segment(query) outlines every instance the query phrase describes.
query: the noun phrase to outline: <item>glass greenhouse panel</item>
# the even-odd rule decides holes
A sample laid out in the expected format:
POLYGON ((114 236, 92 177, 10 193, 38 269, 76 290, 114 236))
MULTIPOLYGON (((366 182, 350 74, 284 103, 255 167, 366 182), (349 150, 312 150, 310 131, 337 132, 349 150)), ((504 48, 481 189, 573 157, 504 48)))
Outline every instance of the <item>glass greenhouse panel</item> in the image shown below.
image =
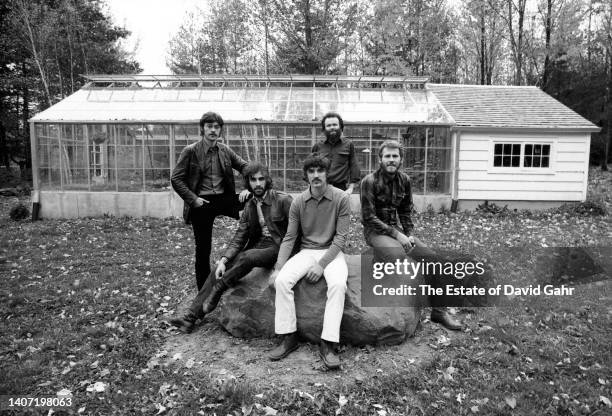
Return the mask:
POLYGON ((430 171, 446 170, 450 169, 451 165, 452 149, 445 149, 429 148, 427 155, 427 170, 430 171))
POLYGON ((430 147, 434 147, 451 148, 452 144, 450 134, 450 130, 447 128, 441 128, 435 127, 429 129, 428 146, 430 147))
POLYGON ((143 190, 143 174, 142 169, 118 169, 117 171, 118 191, 132 191, 134 192, 143 190))
POLYGON ((404 146, 409 147, 425 147, 426 143, 426 128, 421 126, 409 126, 401 130, 401 138, 402 136, 404 146))
POLYGON ((73 191, 76 190, 89 190, 89 178, 87 169, 71 169, 69 173, 64 177, 63 182, 63 190, 73 191))
POLYGON ((452 172, 446 171, 448 172, 427 172, 427 185, 426 194, 435 193, 448 193, 450 192, 452 177, 452 172))
POLYGON ((410 171, 425 171, 425 148, 408 148, 404 150, 403 164, 404 168, 410 171))
POLYGON ((413 194, 423 194, 424 192, 425 173, 422 171, 405 171, 408 175, 410 179, 411 185, 411 189, 413 194))
POLYGON ((145 169, 145 190, 148 192, 153 192, 166 191, 171 189, 170 178, 170 169, 145 169))

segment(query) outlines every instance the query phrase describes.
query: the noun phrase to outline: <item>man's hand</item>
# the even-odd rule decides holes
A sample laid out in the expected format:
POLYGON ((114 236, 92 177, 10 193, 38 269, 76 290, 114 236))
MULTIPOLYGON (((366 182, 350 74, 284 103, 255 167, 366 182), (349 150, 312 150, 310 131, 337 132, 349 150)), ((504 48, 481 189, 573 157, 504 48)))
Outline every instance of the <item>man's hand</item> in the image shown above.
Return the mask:
POLYGON ((248 189, 245 189, 241 191, 239 195, 239 202, 243 203, 244 202, 250 197, 251 193, 248 189))
POLYGON ((219 261, 215 272, 215 276, 217 280, 220 280, 223 276, 226 270, 226 266, 224 262, 223 261, 219 261))
POLYGON ((206 202, 206 204, 210 203, 209 201, 203 198, 199 197, 194 201, 193 206, 194 208, 198 208, 202 207, 206 202))
POLYGON ((305 276, 305 278, 309 283, 313 283, 313 284, 319 281, 323 273, 323 269, 318 263, 314 263, 308 270, 305 276))
POLYGON ((407 236, 403 233, 399 233, 397 239, 400 243, 405 249, 411 249, 415 244, 414 238, 411 236, 407 236))
POLYGON ((350 196, 353 192, 354 187, 354 183, 350 183, 345 191, 346 194, 350 196))

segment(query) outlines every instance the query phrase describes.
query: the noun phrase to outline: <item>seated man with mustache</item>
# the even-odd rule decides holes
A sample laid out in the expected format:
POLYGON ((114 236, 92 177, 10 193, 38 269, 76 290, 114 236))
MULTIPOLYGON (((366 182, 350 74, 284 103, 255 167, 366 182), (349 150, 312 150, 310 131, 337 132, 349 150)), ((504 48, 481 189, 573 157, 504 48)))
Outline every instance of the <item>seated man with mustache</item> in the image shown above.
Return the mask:
POLYGON ((334 345, 339 342, 341 323, 347 286, 348 268, 343 252, 349 230, 350 220, 349 195, 326 182, 330 166, 330 160, 314 152, 306 158, 303 165, 304 178, 309 182, 309 188, 295 198, 291 206, 287 231, 282 243, 272 277, 276 289, 275 302, 275 333, 281 336, 280 344, 270 353, 269 358, 274 361, 282 359, 298 348, 297 319, 293 288, 302 278, 311 283, 317 283, 323 276, 327 284, 327 295, 320 344, 320 356, 326 366, 331 369, 338 369, 341 364, 334 345), (301 250, 290 259, 290 254, 298 243, 301 250))
POLYGON ((215 309, 222 295, 228 288, 233 286, 243 277, 256 267, 270 268, 275 264, 281 242, 287 230, 289 210, 293 199, 288 194, 272 189, 272 181, 267 167, 259 162, 249 162, 244 169, 244 186, 254 195, 247 203, 240 219, 239 227, 224 254, 218 262, 216 268, 208 278, 184 316, 171 319, 170 323, 183 332, 188 333, 192 332, 196 320, 203 317, 215 309))

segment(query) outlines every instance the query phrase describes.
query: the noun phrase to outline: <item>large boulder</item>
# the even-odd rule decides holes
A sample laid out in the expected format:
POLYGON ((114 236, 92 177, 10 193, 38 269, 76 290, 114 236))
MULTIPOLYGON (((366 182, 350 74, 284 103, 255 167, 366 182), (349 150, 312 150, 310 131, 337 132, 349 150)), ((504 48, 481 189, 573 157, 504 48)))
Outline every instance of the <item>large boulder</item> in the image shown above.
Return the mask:
MULTIPOLYGON (((340 343, 356 345, 377 344, 397 344, 413 334, 419 321, 420 311, 419 306, 391 307, 361 307, 361 257, 357 255, 346 256, 349 272, 344 311, 341 328, 340 343)), ((257 268, 241 280, 237 286, 227 291, 219 307, 219 320, 222 326, 234 336, 243 337, 272 336, 274 332, 274 289, 268 285, 269 270, 257 268)), ((299 335, 305 340, 316 343, 320 340, 326 297, 327 286, 324 279, 315 284, 310 284, 303 279, 294 287, 295 301, 299 335)))

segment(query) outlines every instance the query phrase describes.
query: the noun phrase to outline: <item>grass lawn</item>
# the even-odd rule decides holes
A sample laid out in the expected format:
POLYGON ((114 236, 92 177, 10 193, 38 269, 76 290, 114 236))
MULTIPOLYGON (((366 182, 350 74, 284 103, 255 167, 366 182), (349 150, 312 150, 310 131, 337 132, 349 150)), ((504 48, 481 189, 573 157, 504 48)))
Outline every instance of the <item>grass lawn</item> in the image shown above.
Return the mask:
MULTIPOLYGON (((150 365, 169 340, 178 336, 164 321, 194 292, 192 231, 176 219, 106 218, 12 222, 7 212, 17 199, 2 198, 0 216, 0 334, 0 395, 52 396, 64 389, 71 391, 75 406, 66 411, 55 409, 58 414, 126 414, 335 415, 612 415, 612 284, 610 278, 576 285, 575 295, 564 297, 516 297, 506 306, 458 311, 468 328, 465 332, 424 344, 430 358, 411 365, 391 365, 357 380, 343 376, 347 371, 320 372, 320 381, 295 390, 290 383, 278 383, 275 379, 242 377, 221 379, 204 368, 178 360, 161 365, 150 365)), ((581 213, 579 209, 571 208, 534 213, 525 212, 494 215, 478 213, 424 213, 415 215, 417 235, 433 247, 458 250, 490 260, 498 277, 519 278, 531 273, 530 263, 510 253, 513 246, 532 254, 547 247, 612 247, 611 217, 581 213)), ((590 177, 590 195, 612 214, 612 174, 592 170, 590 177)), ((355 357, 366 356, 380 363, 394 347, 347 348, 341 357, 354 367, 360 365, 355 357)), ((236 358, 237 366, 247 355, 268 365, 262 345, 272 341, 230 339, 247 353, 236 358)), ((234 220, 217 221, 213 258, 217 258, 235 227, 234 220)), ((349 251, 356 254, 364 247, 360 223, 353 217, 349 251)), ((428 338, 430 327, 427 323, 417 331, 416 338, 428 338)), ((230 337, 219 330, 211 330, 210 337, 230 337)), ((301 374, 292 374, 297 383, 301 374)))

